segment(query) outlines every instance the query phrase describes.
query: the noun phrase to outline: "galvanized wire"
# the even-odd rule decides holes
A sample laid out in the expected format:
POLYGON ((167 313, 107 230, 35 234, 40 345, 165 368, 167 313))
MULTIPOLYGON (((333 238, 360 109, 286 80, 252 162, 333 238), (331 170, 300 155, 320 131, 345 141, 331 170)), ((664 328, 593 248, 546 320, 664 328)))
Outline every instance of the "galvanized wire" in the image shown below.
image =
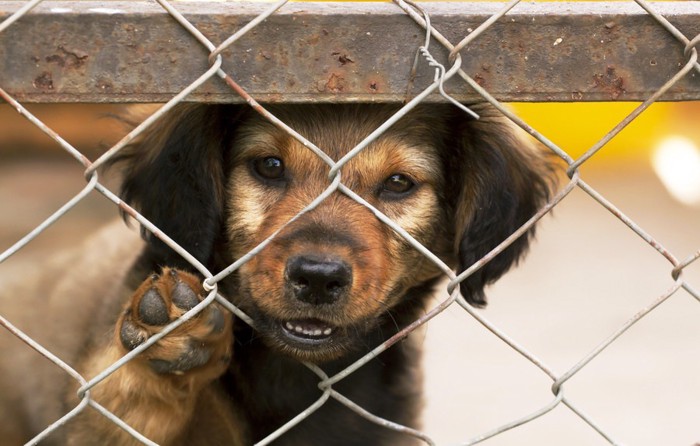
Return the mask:
POLYGON ((1 33, 18 20, 25 15, 32 9, 44 0, 32 0, 27 2, 20 8, 14 13, 0 23, 0 33, 1 33))
MULTIPOLYGON (((700 302, 700 294, 683 278, 683 270, 700 258, 700 249, 680 262, 667 248, 582 179, 579 169, 602 150, 621 131, 694 69, 699 72, 698 53, 700 35, 689 39, 644 0, 634 1, 680 42, 687 60, 674 76, 649 95, 647 99, 580 157, 576 160, 498 101, 462 69, 462 53, 495 23, 503 19, 521 0, 513 0, 454 45, 431 23, 427 9, 411 1, 395 0, 396 4, 426 32, 425 44, 417 49, 408 92, 421 57, 435 70, 434 80, 338 161, 333 161, 325 152, 275 116, 239 85, 234 78, 223 70, 223 52, 285 5, 288 0, 278 1, 218 45, 213 43, 172 4, 165 0, 156 0, 161 7, 202 45, 210 68, 93 162, 24 108, 17 100, 0 87, 0 96, 86 168, 87 186, 49 218, 0 255, 0 264, 18 252, 94 190, 100 193, 181 256, 202 274, 207 297, 196 306, 88 381, 58 357, 37 343, 0 314, 0 325, 54 363, 79 384, 80 403, 28 443, 37 444, 88 407, 95 410, 143 444, 155 444, 90 397, 89 390, 215 301, 255 329, 252 318, 218 293, 218 282, 236 271, 274 240, 280 232, 305 214, 312 211, 333 194, 340 193, 364 207, 437 267, 449 281, 447 285, 448 297, 343 370, 331 376, 314 364, 305 364, 319 379, 318 386, 322 393, 318 400, 256 444, 269 445, 333 399, 368 420, 387 429, 415 437, 429 445, 437 444, 427 433, 382 418, 368 411, 337 391, 334 386, 450 307, 459 306, 486 329, 527 360, 552 380, 553 400, 532 412, 467 440, 462 444, 473 445, 528 423, 547 414, 561 403, 611 444, 619 444, 610 433, 610 428, 601 426, 564 393, 564 384, 579 373, 634 325, 664 303, 681 288, 700 302), (100 182, 96 170, 126 147, 177 104, 181 103, 194 91, 212 79, 216 74, 259 114, 298 141, 329 167, 327 188, 269 237, 221 271, 211 272, 199 261, 100 182), (460 79, 514 123, 539 141, 566 164, 569 181, 533 216, 482 258, 458 274, 406 231, 343 183, 342 172, 345 165, 430 95, 439 94, 451 103, 456 102, 444 89, 445 81, 460 79), (586 355, 563 373, 558 373, 502 329, 488 320, 459 294, 459 284, 483 267, 530 229, 569 195, 575 189, 582 190, 593 200, 611 213, 669 262, 673 286, 639 310, 625 323, 601 341, 586 355), (440 62, 428 48, 433 39, 449 51, 446 62, 440 62)), ((41 0, 28 1, 0 24, 0 34, 30 12, 41 0)), ((465 112, 477 117, 470 109, 461 104, 454 104, 465 112)))

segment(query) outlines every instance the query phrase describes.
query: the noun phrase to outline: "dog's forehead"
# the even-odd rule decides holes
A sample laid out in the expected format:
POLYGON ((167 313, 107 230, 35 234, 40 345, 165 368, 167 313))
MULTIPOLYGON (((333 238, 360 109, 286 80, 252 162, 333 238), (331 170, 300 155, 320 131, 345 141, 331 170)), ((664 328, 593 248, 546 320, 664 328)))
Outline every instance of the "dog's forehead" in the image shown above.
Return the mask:
MULTIPOLYGON (((396 111, 389 107, 347 107, 286 107, 275 110, 274 114, 302 138, 297 138, 287 130, 258 115, 249 118, 239 128, 237 145, 241 148, 259 154, 271 155, 278 154, 285 158, 285 162, 298 164, 309 169, 327 169, 323 160, 310 149, 304 140, 308 140, 335 161, 339 160, 374 132, 396 111)), ((377 136, 346 165, 347 170, 404 169, 429 170, 437 169, 439 164, 438 141, 440 132, 435 123, 415 114, 408 116, 377 136)))

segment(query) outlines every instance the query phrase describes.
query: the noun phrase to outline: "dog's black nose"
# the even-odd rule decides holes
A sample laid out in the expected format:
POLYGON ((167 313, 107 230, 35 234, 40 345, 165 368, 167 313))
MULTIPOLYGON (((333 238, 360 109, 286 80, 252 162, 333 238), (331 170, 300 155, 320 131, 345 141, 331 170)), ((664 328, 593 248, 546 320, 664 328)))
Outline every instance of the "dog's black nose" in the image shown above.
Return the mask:
POLYGON ((340 260, 332 259, 321 259, 308 256, 295 256, 288 261, 286 267, 286 278, 295 298, 303 302, 315 305, 334 303, 346 293, 352 282, 352 268, 346 263, 340 260))

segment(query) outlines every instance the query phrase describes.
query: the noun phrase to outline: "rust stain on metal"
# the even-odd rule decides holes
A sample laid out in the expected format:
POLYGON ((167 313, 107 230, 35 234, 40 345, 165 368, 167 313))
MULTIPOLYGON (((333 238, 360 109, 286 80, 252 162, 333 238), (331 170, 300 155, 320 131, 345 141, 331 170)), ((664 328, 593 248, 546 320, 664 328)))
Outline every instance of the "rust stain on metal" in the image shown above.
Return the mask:
POLYGON ((88 54, 82 50, 76 49, 67 49, 62 46, 59 46, 58 49, 63 53, 65 61, 66 66, 71 67, 80 67, 85 63, 88 58, 88 54))
POLYGON ((84 65, 88 58, 88 54, 80 50, 71 50, 67 49, 62 46, 58 46, 58 53, 45 57, 46 63, 53 63, 63 68, 78 68, 84 65))
POLYGON ((375 94, 385 92, 381 90, 386 90, 387 80, 378 73, 373 73, 361 80, 361 85, 365 85, 364 91, 371 94, 375 94))
POLYGON ((52 77, 52 73, 47 71, 43 71, 39 76, 34 79, 33 84, 34 87, 40 90, 44 90, 45 91, 54 89, 54 86, 52 77))
POLYGON ((52 56, 47 56, 45 59, 47 63, 55 63, 61 67, 65 67, 65 60, 59 55, 50 55, 52 56))
POLYGON ((476 83, 482 87, 486 88, 486 79, 480 74, 478 73, 474 75, 473 78, 476 83))
POLYGON ((602 90, 608 93, 611 99, 616 99, 625 93, 626 91, 624 87, 624 79, 618 75, 617 75, 615 67, 609 65, 606 69, 605 73, 598 73, 593 75, 594 88, 602 90))
POLYGON ((346 87, 346 81, 342 76, 335 73, 331 73, 331 74, 324 86, 323 91, 338 93, 343 92, 346 87))
POLYGON ((346 54, 339 52, 332 52, 331 55, 335 57, 337 57, 337 59, 341 66, 343 66, 349 63, 354 63, 354 60, 353 60, 346 54))

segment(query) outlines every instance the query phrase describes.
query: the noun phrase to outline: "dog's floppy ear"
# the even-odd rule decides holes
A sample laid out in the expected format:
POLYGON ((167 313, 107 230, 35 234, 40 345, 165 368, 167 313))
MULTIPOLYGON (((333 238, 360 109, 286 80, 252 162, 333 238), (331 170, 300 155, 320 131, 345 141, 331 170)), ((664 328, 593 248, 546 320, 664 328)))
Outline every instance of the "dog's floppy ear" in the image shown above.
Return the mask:
MULTIPOLYGON (((137 140, 118 155, 113 162, 124 165, 121 195, 124 200, 201 262, 207 262, 212 253, 213 244, 219 232, 223 214, 227 151, 229 150, 230 138, 236 117, 240 112, 236 106, 183 104, 175 107, 146 130, 137 140)), ((161 241, 142 228, 142 235, 147 242, 147 250, 145 254, 154 265, 188 267, 185 261, 161 241)))
MULTIPOLYGON (((447 189, 452 195, 450 201, 454 204, 456 247, 460 272, 470 267, 514 232, 543 206, 548 198, 553 176, 553 169, 544 154, 516 133, 513 125, 504 118, 495 115, 495 110, 485 107, 478 110, 481 116, 480 120, 472 120, 462 114, 453 120, 453 154, 447 166, 447 189)), ((460 283, 462 294, 468 302, 477 306, 486 305, 484 287, 497 279, 511 267, 527 250, 530 240, 534 233, 534 227, 511 244, 508 248, 460 283)))

